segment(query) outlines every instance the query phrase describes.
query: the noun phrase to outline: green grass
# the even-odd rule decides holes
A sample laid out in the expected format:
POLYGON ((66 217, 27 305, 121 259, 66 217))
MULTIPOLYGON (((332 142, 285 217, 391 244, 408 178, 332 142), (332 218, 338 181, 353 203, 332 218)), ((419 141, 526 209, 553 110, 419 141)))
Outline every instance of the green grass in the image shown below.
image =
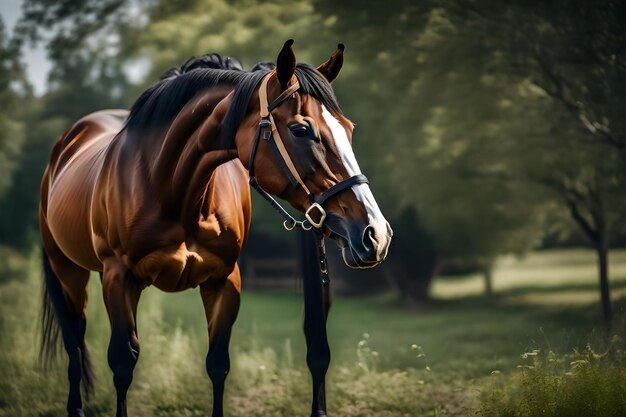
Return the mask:
POLYGON ((541 416, 551 417, 586 416, 603 416, 620 417, 626 415, 626 356, 624 340, 616 335, 605 351, 595 351, 591 345, 582 350, 560 355, 548 350, 536 350, 526 353, 521 357, 527 362, 520 366, 521 374, 516 375, 518 382, 513 384, 505 378, 496 381, 489 390, 485 390, 479 413, 491 417, 541 416))
MULTIPOLYGON (((493 414, 529 396, 522 390, 526 376, 518 366, 526 364, 520 354, 536 349, 565 357, 575 349, 582 352, 591 340, 601 349, 605 348, 599 308, 593 254, 585 250, 540 252, 523 259, 502 259, 495 272, 496 297, 483 298, 480 276, 437 280, 433 290, 436 300, 412 311, 401 307, 390 294, 362 299, 336 298, 330 315, 329 328, 333 358, 328 380, 330 416, 415 416, 493 414), (494 403, 492 394, 502 392, 497 398, 510 398, 510 402, 494 403)), ((231 348, 233 368, 227 383, 227 416, 308 416, 309 379, 304 360, 305 348, 301 330, 302 301, 301 294, 272 292, 256 293, 245 292, 245 277, 241 311, 234 330, 231 348)), ((208 338, 198 291, 167 295, 149 287, 139 303, 138 324, 142 351, 128 399, 132 416, 197 416, 210 414, 210 383, 203 367, 208 338)), ((63 357, 49 373, 42 373, 37 366, 37 335, 41 276, 36 255, 26 260, 3 250, 0 280, 0 416, 64 416, 67 385, 63 357)), ((95 398, 88 402, 87 416, 112 415, 114 391, 105 356, 109 332, 97 278, 91 281, 87 339, 94 359, 98 379, 95 398)), ((626 250, 611 256, 612 283, 617 317, 614 331, 623 334, 624 294, 626 287, 626 250)))

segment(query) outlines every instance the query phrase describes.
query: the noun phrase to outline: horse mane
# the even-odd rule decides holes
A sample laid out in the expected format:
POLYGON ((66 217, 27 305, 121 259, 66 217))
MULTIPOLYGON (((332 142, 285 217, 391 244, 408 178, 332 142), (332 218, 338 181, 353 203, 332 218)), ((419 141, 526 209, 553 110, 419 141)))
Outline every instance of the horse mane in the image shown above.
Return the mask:
POLYGON ((229 57, 222 58, 219 54, 211 53, 198 58, 194 57, 189 59, 180 67, 173 67, 164 72, 157 83, 143 92, 131 107, 125 126, 126 130, 131 131, 138 129, 147 129, 161 127, 169 123, 185 105, 190 100, 200 91, 219 85, 236 85, 243 79, 247 77, 248 73, 243 71, 240 63, 236 59, 229 57))
MULTIPOLYGON (((256 64, 251 71, 244 71, 240 62, 233 57, 222 57, 214 52, 197 58, 192 57, 179 67, 173 67, 163 73, 157 83, 143 92, 132 106, 124 127, 129 133, 141 129, 161 128, 169 124, 189 101, 200 92, 213 87, 227 85, 235 87, 232 103, 226 115, 222 130, 223 146, 233 147, 236 132, 246 115, 250 100, 262 78, 276 66, 271 61, 263 61, 256 64)), ((300 83, 302 93, 316 97, 334 116, 342 113, 331 86, 315 68, 307 64, 297 64, 295 74, 300 83)))

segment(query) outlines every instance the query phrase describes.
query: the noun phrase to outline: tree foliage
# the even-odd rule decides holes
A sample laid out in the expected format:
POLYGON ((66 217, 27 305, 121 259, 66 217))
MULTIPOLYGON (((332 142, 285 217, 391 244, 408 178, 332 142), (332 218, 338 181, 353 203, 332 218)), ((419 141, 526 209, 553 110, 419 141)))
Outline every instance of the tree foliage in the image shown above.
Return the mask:
POLYGON ((25 127, 22 120, 25 104, 31 93, 30 88, 23 75, 23 71, 19 59, 19 51, 11 41, 0 16, 0 109, 3 109, 0 113, 0 199, 12 183, 12 177, 18 166, 18 159, 24 143, 25 135, 25 127))
MULTIPOLYGON (((101 0, 25 0, 24 15, 11 44, 3 34, 0 44, 3 65, 0 71, 1 94, 3 109, 12 109, 29 87, 13 88, 23 80, 18 64, 18 46, 45 41, 53 66, 48 91, 32 109, 30 118, 4 111, 0 115, 0 157, 8 162, 1 165, 0 193, 32 193, 36 184, 22 159, 14 157, 28 147, 31 166, 43 166, 44 153, 65 125, 93 110, 105 107, 126 107, 165 70, 195 55, 213 52, 238 57, 247 68, 259 60, 273 60, 283 40, 295 37, 297 59, 315 64, 324 61, 338 42, 346 43, 345 66, 334 87, 346 114, 356 123, 353 146, 383 210, 398 226, 396 254, 390 257, 386 272, 401 290, 423 298, 442 258, 463 258, 488 266, 501 254, 522 253, 539 246, 546 235, 580 228, 598 250, 608 252, 611 236, 623 233, 626 208, 626 125, 623 116, 626 106, 626 40, 622 27, 626 16, 626 3, 609 0, 539 1, 452 0, 380 2, 376 1, 274 0, 260 2, 252 0, 101 0), (24 186, 8 188, 19 169, 24 186)), ((268 233, 278 233, 278 218, 261 203, 255 205, 256 226, 268 233)), ((18 215, 30 226, 37 201, 23 198, 18 215)))
POLYGON ((358 38, 359 60, 369 64, 358 69, 368 84, 361 99, 361 114, 380 114, 367 119, 363 132, 376 149, 369 163, 377 167, 376 175, 390 185, 388 200, 395 200, 398 207, 413 206, 435 239, 435 244, 445 255, 492 258, 504 253, 521 252, 537 246, 544 235, 552 229, 578 227, 596 234, 603 228, 619 234, 625 191, 621 117, 626 100, 624 88, 625 39, 621 26, 625 5, 609 1, 593 2, 533 2, 457 1, 413 3, 399 2, 362 11, 360 5, 345 1, 340 7, 322 0, 317 2, 325 11, 336 15, 343 32, 358 38))

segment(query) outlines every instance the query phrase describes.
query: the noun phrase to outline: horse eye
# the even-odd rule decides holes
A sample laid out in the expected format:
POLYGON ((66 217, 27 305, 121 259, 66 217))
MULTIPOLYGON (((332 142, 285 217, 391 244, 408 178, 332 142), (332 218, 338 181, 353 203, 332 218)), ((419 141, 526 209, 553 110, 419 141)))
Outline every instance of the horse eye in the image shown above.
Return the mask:
POLYGON ((307 126, 303 125, 292 125, 294 126, 290 126, 290 128, 295 137, 307 137, 309 134, 309 129, 307 126))

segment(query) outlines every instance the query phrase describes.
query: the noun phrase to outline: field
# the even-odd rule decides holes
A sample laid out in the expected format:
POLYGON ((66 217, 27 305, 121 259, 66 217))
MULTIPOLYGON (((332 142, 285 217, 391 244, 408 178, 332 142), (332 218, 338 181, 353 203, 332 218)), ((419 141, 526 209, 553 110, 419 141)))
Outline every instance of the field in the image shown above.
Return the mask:
MULTIPOLYGON (((533 384, 536 369, 541 369, 540 357, 561 364, 576 348, 580 355, 596 358, 585 349, 588 342, 599 352, 610 348, 600 318, 593 252, 583 250, 537 252, 523 259, 501 259, 494 274, 494 297, 483 298, 481 277, 473 276, 437 279, 433 289, 434 301, 411 311, 400 307, 391 294, 365 299, 336 298, 328 321, 333 358, 328 380, 330 416, 375 416, 508 415, 504 398, 524 392, 525 384, 533 384), (496 405, 505 411, 493 412, 496 405)), ((245 293, 245 277, 242 309, 234 331, 231 349, 233 368, 227 382, 226 408, 228 416, 308 416, 309 380, 304 361, 304 344, 301 332, 302 295, 291 292, 245 293)), ((171 295, 149 288, 141 298, 138 321, 142 351, 129 396, 130 416, 198 416, 210 414, 210 383, 203 367, 207 341, 203 310, 197 290, 171 295)), ((40 275, 37 256, 24 259, 3 250, 0 257, 0 416, 64 416, 66 385, 64 357, 52 370, 42 374, 37 364, 40 275)), ((106 359, 108 324, 101 299, 99 279, 91 279, 87 340, 96 365, 97 383, 95 396, 87 403, 86 416, 112 416, 114 391, 106 359)), ((626 306, 626 251, 615 251, 611 257, 611 275, 616 319, 611 334, 624 335, 623 317, 626 306)), ((625 400, 624 369, 610 365, 605 372, 615 372, 609 390, 625 400)), ((617 337, 612 344, 624 344, 617 337)), ((605 381, 602 373, 595 376, 605 381)))

